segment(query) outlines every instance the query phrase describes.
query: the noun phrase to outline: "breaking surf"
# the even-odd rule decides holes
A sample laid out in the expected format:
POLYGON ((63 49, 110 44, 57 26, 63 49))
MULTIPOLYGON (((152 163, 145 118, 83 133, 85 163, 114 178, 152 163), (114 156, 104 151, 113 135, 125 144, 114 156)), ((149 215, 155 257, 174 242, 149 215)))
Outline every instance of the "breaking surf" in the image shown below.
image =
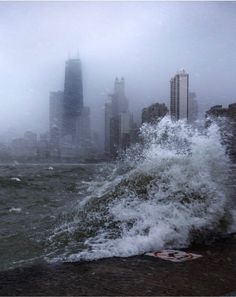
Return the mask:
POLYGON ((220 130, 217 124, 213 122, 206 128, 201 125, 193 127, 184 121, 173 122, 168 116, 155 125, 145 124, 140 128, 140 135, 141 143, 128 149, 118 162, 101 166, 95 180, 91 181, 84 194, 73 206, 70 212, 59 216, 57 226, 47 240, 46 259, 51 262, 60 260, 67 261, 90 260, 109 257, 127 257, 142 254, 154 250, 168 248, 181 248, 189 246, 192 242, 206 242, 228 232, 233 223, 233 216, 230 198, 231 193, 227 185, 230 169, 230 160, 226 153, 226 148, 222 141, 220 130))

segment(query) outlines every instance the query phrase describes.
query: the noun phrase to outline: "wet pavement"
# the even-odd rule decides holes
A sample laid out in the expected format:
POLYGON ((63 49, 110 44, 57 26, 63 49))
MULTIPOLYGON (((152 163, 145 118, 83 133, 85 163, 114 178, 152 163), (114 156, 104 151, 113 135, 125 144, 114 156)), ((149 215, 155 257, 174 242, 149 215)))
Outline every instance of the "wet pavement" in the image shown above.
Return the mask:
POLYGON ((236 290, 236 236, 232 235, 231 237, 223 239, 210 246, 196 246, 187 250, 204 256, 195 260, 175 263, 160 259, 147 256, 139 256, 127 258, 112 258, 89 262, 64 263, 50 264, 42 264, 0 272, 0 292, 1 296, 10 296, 14 295, 19 296, 47 296, 51 295, 56 296, 79 296, 83 295, 90 296, 102 295, 103 296, 171 296, 207 296, 232 295, 236 290))

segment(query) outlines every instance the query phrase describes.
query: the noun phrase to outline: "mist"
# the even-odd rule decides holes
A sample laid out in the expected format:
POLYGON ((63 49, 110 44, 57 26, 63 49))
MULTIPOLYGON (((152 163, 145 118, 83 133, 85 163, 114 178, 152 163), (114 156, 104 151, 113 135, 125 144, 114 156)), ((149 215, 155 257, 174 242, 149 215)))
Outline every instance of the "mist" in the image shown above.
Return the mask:
POLYGON ((189 73, 190 90, 196 92, 201 113, 216 103, 226 105, 236 101, 235 89, 236 65, 236 3, 230 2, 0 2, 0 8, 0 108, 1 112, 0 123, 0 133, 3 140, 9 133, 15 136, 29 130, 39 133, 48 132, 49 102, 49 95, 51 91, 63 90, 64 82, 65 61, 70 57, 80 57, 82 63, 84 96, 84 103, 91 108, 92 128, 102 134, 104 129, 104 104, 109 93, 113 92, 114 81, 116 76, 125 78, 127 96, 129 100, 130 110, 134 113, 136 121, 140 121, 140 114, 143 107, 155 102, 165 103, 169 108, 169 79, 182 67, 189 73))

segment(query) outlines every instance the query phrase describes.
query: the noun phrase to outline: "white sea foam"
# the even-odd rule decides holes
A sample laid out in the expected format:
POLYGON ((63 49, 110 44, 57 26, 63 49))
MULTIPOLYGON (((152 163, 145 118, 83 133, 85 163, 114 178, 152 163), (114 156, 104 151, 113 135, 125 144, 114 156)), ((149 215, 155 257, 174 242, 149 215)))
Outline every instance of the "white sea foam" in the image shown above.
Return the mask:
POLYGON ((14 177, 12 177, 11 180, 18 182, 22 181, 19 179, 21 178, 14 177))
MULTIPOLYGON (((213 123, 208 129, 194 129, 184 121, 172 122, 167 116, 159 124, 151 126, 147 124, 143 125, 140 132, 143 139, 143 144, 127 152, 121 166, 117 167, 110 178, 99 185, 95 186, 93 194, 88 196, 77 206, 77 216, 73 218, 73 222, 65 222, 60 232, 67 232, 70 225, 70 235, 80 231, 80 229, 92 231, 85 236, 80 238, 82 245, 76 251, 76 244, 72 250, 67 246, 60 257, 68 261, 84 259, 91 260, 106 257, 119 256, 123 257, 135 255, 161 248, 185 247, 195 240, 205 238, 211 235, 226 232, 231 220, 231 214, 228 208, 227 190, 225 186, 229 169, 229 160, 225 152, 225 148, 221 141, 220 133, 217 125, 213 123)), ((56 235, 53 240, 58 240, 56 235)))
POLYGON ((9 209, 9 212, 14 212, 18 213, 22 211, 22 209, 18 207, 13 207, 9 209))

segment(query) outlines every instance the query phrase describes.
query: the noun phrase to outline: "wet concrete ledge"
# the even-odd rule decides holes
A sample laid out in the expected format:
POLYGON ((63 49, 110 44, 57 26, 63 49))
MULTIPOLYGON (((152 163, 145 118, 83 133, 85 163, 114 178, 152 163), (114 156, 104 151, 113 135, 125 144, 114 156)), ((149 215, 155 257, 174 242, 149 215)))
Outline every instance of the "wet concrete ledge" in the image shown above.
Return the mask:
POLYGON ((43 264, 0 272, 0 296, 7 296, 99 296, 181 296, 210 296, 235 295, 231 292, 236 292, 236 239, 235 235, 218 242, 210 246, 196 246, 187 251, 203 254, 203 257, 195 260, 178 263, 171 262, 147 256, 139 256, 127 258, 114 258, 106 259, 90 262, 60 263, 51 265, 42 263, 43 264))

